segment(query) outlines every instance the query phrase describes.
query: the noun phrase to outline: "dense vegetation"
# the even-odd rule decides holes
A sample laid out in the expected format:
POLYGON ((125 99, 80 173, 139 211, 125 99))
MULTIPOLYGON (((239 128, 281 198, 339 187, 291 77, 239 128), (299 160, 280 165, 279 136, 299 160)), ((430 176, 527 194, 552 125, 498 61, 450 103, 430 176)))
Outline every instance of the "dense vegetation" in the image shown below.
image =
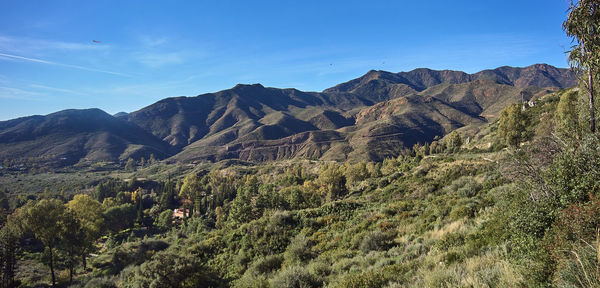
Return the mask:
POLYGON ((579 118, 585 117, 586 109, 578 100, 581 90, 569 89, 549 96, 523 111, 521 105, 507 107, 499 120, 473 135, 452 134, 426 145, 415 145, 411 153, 379 162, 344 163, 313 161, 274 162, 257 165, 230 165, 226 167, 199 166, 177 175, 164 176, 171 166, 156 163, 125 175, 139 177, 136 181, 104 178, 87 194, 70 195, 48 192, 35 195, 27 202, 9 202, 6 196, 2 208, 10 212, 0 232, 2 244, 2 284, 8 288, 15 281, 25 288, 54 281, 60 286, 88 287, 467 287, 562 286, 590 287, 598 284, 598 215, 600 203, 596 195, 600 164, 599 140, 579 118), (173 219, 173 209, 189 209, 185 219, 173 219))

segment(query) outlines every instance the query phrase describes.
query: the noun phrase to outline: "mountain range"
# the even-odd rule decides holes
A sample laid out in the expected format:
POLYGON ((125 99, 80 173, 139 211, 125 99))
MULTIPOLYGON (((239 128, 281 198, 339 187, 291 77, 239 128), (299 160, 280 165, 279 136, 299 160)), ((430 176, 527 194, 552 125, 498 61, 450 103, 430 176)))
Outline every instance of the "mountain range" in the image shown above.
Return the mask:
POLYGON ((132 113, 119 113, 112 116, 98 109, 66 110, 43 116, 31 116, 0 122, 0 160, 48 162, 57 165, 70 165, 87 161, 124 162, 127 158, 155 157, 173 162, 219 161, 225 159, 260 161, 294 158, 304 158, 330 160, 380 160, 395 155, 416 143, 428 142, 461 127, 481 124, 495 119, 506 105, 523 100, 531 100, 560 89, 576 85, 578 78, 569 70, 542 64, 521 68, 505 67, 469 74, 460 71, 420 69, 397 73, 373 70, 360 77, 319 92, 305 92, 295 89, 281 89, 265 87, 259 84, 239 85, 227 90, 190 97, 166 98, 132 113))

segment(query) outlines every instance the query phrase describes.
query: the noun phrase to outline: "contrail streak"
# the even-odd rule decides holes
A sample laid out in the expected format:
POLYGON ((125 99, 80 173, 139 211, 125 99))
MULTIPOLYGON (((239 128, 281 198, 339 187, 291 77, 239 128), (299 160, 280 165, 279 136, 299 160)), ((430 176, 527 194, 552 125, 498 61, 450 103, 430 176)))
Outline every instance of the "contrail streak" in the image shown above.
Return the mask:
POLYGON ((0 53, 0 57, 22 60, 32 62, 45 64, 65 67, 82 70, 93 72, 103 73, 121 76, 128 77, 132 77, 126 74, 117 72, 102 70, 91 68, 75 65, 66 64, 49 61, 34 58, 30 58, 21 56, 2 53, 0 53))

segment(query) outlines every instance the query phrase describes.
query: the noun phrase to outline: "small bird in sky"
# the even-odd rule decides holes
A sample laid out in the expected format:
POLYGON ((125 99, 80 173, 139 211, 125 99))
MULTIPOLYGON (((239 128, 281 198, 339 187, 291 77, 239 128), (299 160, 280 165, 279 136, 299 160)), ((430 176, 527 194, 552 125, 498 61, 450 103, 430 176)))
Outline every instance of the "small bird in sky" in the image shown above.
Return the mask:
POLYGON ((95 43, 101 43, 101 41, 96 40, 92 40, 94 44, 95 43))

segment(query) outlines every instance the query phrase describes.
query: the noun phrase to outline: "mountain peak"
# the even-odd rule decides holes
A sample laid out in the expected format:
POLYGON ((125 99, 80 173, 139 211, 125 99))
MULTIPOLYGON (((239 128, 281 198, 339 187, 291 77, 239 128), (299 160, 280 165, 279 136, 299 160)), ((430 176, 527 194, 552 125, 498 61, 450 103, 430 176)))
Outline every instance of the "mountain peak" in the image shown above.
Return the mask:
POLYGON ((265 88, 262 84, 258 83, 252 84, 240 84, 242 83, 235 85, 232 89, 234 90, 254 88, 265 88))
POLYGON ((447 70, 434 70, 427 68, 417 68, 407 72, 402 72, 394 73, 381 70, 371 70, 360 77, 324 90, 325 93, 335 93, 343 92, 348 93, 359 90, 373 80, 382 80, 389 85, 404 84, 417 91, 422 91, 428 88, 442 83, 455 84, 470 82, 480 79, 495 81, 500 83, 518 87, 525 87, 529 86, 542 87, 553 87, 566 88, 576 85, 577 80, 573 73, 567 69, 563 68, 559 68, 543 63, 539 63, 525 67, 516 67, 504 66, 491 70, 484 70, 473 74, 469 74, 461 71, 447 70))

